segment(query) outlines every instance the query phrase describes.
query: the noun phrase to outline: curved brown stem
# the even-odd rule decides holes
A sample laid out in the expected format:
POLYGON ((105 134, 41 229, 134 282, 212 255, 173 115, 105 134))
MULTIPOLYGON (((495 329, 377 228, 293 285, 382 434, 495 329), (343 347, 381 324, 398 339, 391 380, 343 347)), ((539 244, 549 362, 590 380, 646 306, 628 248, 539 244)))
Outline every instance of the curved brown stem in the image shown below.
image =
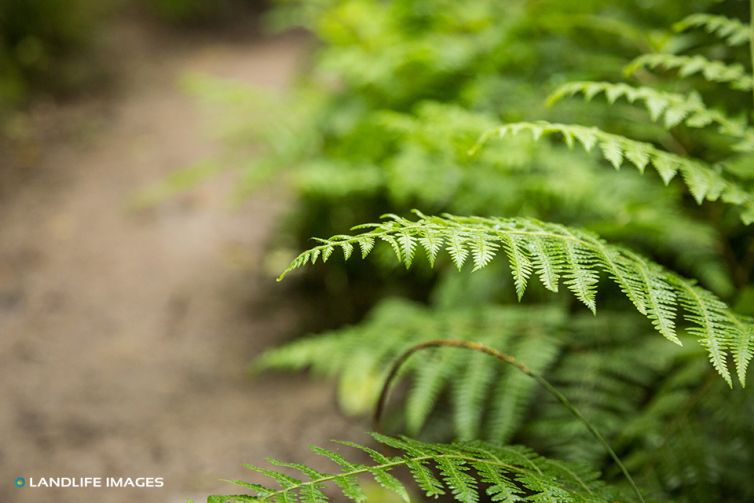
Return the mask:
POLYGON ((579 412, 567 398, 543 377, 530 369, 512 356, 480 343, 460 340, 449 340, 439 339, 416 344, 405 351, 394 361, 383 386, 375 410, 373 418, 373 429, 379 433, 381 419, 385 408, 391 385, 397 376, 400 369, 411 355, 425 349, 441 347, 461 348, 481 352, 489 355, 504 363, 512 366, 533 379, 550 393, 578 419, 583 423, 591 434, 599 441, 622 472, 640 502, 645 503, 643 497, 628 471, 602 434, 579 412))

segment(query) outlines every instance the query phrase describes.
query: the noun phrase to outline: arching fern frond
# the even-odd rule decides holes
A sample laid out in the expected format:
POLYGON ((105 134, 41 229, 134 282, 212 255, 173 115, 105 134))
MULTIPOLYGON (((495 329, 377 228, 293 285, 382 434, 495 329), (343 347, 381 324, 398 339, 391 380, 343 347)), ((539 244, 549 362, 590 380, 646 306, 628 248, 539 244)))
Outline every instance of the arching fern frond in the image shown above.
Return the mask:
POLYGON ((678 32, 685 31, 692 28, 702 28, 707 32, 718 37, 728 45, 733 46, 743 45, 748 42, 750 34, 750 29, 747 25, 736 19, 730 18, 725 16, 700 13, 696 13, 689 16, 674 24, 673 28, 678 32))
MULTIPOLYGON (((383 302, 359 325, 329 332, 290 343, 263 353, 254 364, 255 370, 311 368, 315 373, 338 377, 339 401, 352 413, 372 412, 389 365, 408 347, 440 337, 478 342, 515 355, 533 371, 543 373, 557 356, 564 337, 559 337, 567 327, 564 309, 553 306, 492 306, 451 309, 434 309, 396 299, 383 302)), ((410 382, 403 409, 409 434, 416 435, 423 428, 441 395, 449 396, 456 437, 462 440, 484 438, 504 444, 518 428, 536 389, 536 383, 527 376, 480 353, 461 351, 440 351, 410 360, 402 376, 410 382)))
POLYGON ((657 148, 651 144, 630 139, 620 135, 608 133, 597 128, 578 125, 551 123, 543 121, 506 124, 485 134, 474 148, 477 149, 494 134, 503 137, 529 131, 536 141, 544 135, 560 134, 570 148, 577 142, 589 153, 596 145, 602 155, 616 170, 627 162, 643 173, 646 167, 652 165, 666 184, 679 172, 698 204, 706 199, 712 201, 719 199, 727 203, 741 208, 741 220, 748 225, 754 221, 754 196, 744 188, 726 179, 720 171, 702 162, 679 156, 657 148))
POLYGON ((603 94, 611 105, 620 99, 624 99, 630 103, 640 102, 647 110, 653 121, 662 121, 665 127, 671 128, 681 124, 694 128, 701 128, 709 126, 716 126, 719 132, 742 140, 750 138, 753 134, 742 121, 731 119, 721 111, 707 108, 697 93, 693 93, 686 95, 661 91, 648 87, 641 86, 637 87, 622 83, 581 81, 567 83, 557 88, 548 99, 548 104, 553 104, 566 97, 581 95, 587 100, 603 94))
POLYGON ((676 302, 680 299, 684 310, 684 319, 692 325, 706 348, 714 368, 732 385, 727 359, 746 340, 747 348, 751 344, 746 322, 741 320, 712 294, 693 283, 626 249, 609 244, 591 234, 572 228, 525 218, 445 217, 428 217, 419 213, 416 222, 390 214, 383 222, 358 226, 360 234, 335 236, 300 254, 281 275, 279 280, 292 270, 315 262, 320 255, 324 261, 339 247, 347 260, 358 245, 365 257, 378 240, 389 244, 400 261, 410 268, 417 248, 422 247, 432 263, 441 249, 445 249, 459 270, 470 257, 475 269, 483 267, 503 249, 507 255, 519 295, 523 294, 532 271, 548 280, 542 282, 546 288, 555 291, 561 278, 568 289, 592 311, 596 313, 596 294, 600 273, 604 273, 616 283, 640 313, 646 316, 660 333, 670 341, 680 343, 675 331, 676 317, 676 302))
MULTIPOLYGON (((395 493, 404 501, 409 502, 408 490, 393 473, 399 469, 407 470, 419 489, 428 497, 447 495, 462 503, 477 503, 484 494, 496 501, 542 502, 547 501, 598 502, 617 501, 619 491, 608 487, 598 480, 598 474, 578 466, 544 458, 523 447, 493 445, 481 442, 473 442, 446 444, 428 443, 404 437, 399 438, 371 434, 383 446, 399 451, 398 455, 384 454, 366 446, 350 442, 339 442, 339 444, 360 451, 372 460, 368 463, 351 461, 336 451, 315 447, 311 450, 339 466, 339 471, 320 471, 302 464, 281 462, 273 459, 270 463, 287 471, 246 466, 251 470, 273 479, 277 485, 266 485, 236 480, 228 481, 254 493, 251 495, 210 496, 207 503, 251 502, 287 502, 322 503, 332 500, 325 492, 327 483, 336 486, 347 500, 365 502, 367 498, 360 477, 370 477, 387 490, 395 493), (288 471, 301 473, 304 477, 288 475, 288 471)), ((625 495, 620 494, 620 501, 629 501, 625 495)))
POLYGON ((700 55, 689 56, 663 53, 653 53, 640 56, 627 65, 625 69, 626 74, 631 75, 642 68, 651 69, 661 68, 667 70, 677 70, 680 77, 686 77, 698 74, 708 81, 727 84, 733 89, 744 91, 752 90, 753 78, 741 64, 727 64, 721 61, 710 60, 700 55))

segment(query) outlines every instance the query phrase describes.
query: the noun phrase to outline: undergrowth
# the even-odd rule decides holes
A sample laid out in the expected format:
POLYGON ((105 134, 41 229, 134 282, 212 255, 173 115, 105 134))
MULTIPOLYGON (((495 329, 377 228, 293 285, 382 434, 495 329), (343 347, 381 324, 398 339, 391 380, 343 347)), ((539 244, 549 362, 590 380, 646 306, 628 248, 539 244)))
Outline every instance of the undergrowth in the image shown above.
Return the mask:
MULTIPOLYGON (((340 468, 336 471, 272 460, 275 469, 250 468, 274 480, 274 485, 232 480, 252 494, 209 497, 211 501, 324 501, 335 496, 329 483, 351 500, 363 501, 362 474, 406 501, 414 491, 433 498, 445 493, 460 501, 748 501, 754 498, 753 398, 747 372, 754 350, 754 129, 750 119, 754 92, 752 28, 740 19, 740 3, 666 2, 637 10, 628 2, 514 2, 502 9, 494 2, 442 3, 446 11, 426 2, 351 1, 296 4, 277 18, 311 27, 325 42, 315 61, 314 78, 288 99, 303 105, 299 116, 282 115, 254 132, 270 149, 253 183, 294 163, 289 175, 308 214, 294 221, 295 229, 335 234, 296 256, 280 278, 306 266, 316 271, 325 285, 336 255, 351 263, 357 255, 370 262, 345 269, 356 280, 341 282, 341 293, 358 296, 369 279, 378 284, 402 267, 430 279, 422 302, 383 298, 364 320, 268 350, 253 364, 256 371, 310 369, 314 374, 337 379, 339 401, 347 414, 362 415, 375 411, 394 436, 373 435, 382 450, 345 442, 367 456, 354 462, 338 451, 314 448, 340 468), (385 406, 386 391, 392 378, 400 380, 393 406, 385 406), (316 81, 319 73, 337 77, 327 87, 316 81), (711 8, 714 14, 690 13, 692 7, 711 8), (387 208, 394 211, 375 223, 375 215, 387 208), (411 206, 423 209, 408 219, 411 206)), ((254 101, 245 90, 199 78, 192 84, 213 102, 222 101, 235 88, 231 103, 254 101)))

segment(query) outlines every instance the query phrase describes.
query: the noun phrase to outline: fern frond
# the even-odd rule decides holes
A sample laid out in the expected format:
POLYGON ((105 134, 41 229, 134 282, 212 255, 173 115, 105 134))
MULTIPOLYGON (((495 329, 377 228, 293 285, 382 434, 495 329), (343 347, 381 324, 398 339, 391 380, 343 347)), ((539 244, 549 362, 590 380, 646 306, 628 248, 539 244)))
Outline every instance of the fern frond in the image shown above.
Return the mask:
POLYGON ((720 15, 714 15, 701 13, 697 13, 689 16, 674 24, 673 28, 678 32, 685 31, 692 28, 702 28, 707 32, 718 37, 728 45, 733 46, 743 45, 749 41, 750 29, 748 25, 736 19, 720 15))
POLYGON ((681 78, 699 74, 704 77, 707 81, 727 84, 733 89, 744 91, 751 91, 753 83, 752 77, 741 64, 727 64, 721 61, 710 60, 700 55, 689 56, 663 53, 653 53, 640 56, 627 65, 625 69, 626 74, 631 75, 641 68, 653 69, 660 68, 667 70, 677 70, 681 78))
POLYGON ((705 199, 711 201, 720 200, 740 208, 742 221, 748 225, 754 221, 754 195, 741 186, 726 179, 720 171, 702 162, 673 154, 657 148, 651 144, 630 139, 620 135, 608 133, 597 128, 570 124, 561 124, 539 121, 506 124, 485 134, 475 148, 478 148, 493 135, 501 137, 528 132, 536 139, 549 135, 559 134, 570 147, 578 143, 588 152, 598 145, 600 154, 617 170, 626 163, 633 165, 642 173, 649 164, 656 170, 666 184, 679 172, 697 202, 701 204, 705 199))
MULTIPOLYGON (((311 368, 316 374, 338 377, 341 403, 347 404, 350 412, 363 413, 373 410, 387 368, 407 347, 441 337, 480 342, 500 350, 511 352, 535 372, 544 372, 556 360, 562 340, 558 335, 566 328, 564 311, 559 307, 509 306, 487 306, 480 308, 432 309, 406 301, 394 299, 382 303, 373 310, 366 321, 357 326, 329 332, 266 351, 253 363, 256 370, 311 368)), ((441 351, 411 361, 402 377, 411 382, 403 409, 408 430, 412 435, 420 432, 442 396, 449 395, 456 436, 463 440, 484 437, 497 442, 506 442, 518 428, 535 391, 534 381, 511 368, 502 366, 481 354, 463 351, 441 351)))
MULTIPOLYGON (((321 253, 323 257, 337 248, 346 249, 361 238, 370 237, 389 242, 400 261, 410 265, 404 258, 408 253, 397 236, 409 235, 420 240, 429 233, 448 244, 450 253, 459 268, 463 266, 464 258, 477 252, 481 241, 498 243, 505 248, 513 238, 517 243, 517 249, 525 255, 530 255, 538 240, 544 240, 563 269, 564 282, 571 292, 589 308, 595 310, 596 283, 600 272, 606 273, 632 301, 639 312, 645 315, 664 336, 674 342, 678 342, 674 327, 676 314, 672 307, 672 298, 684 299, 684 319, 695 327, 694 331, 709 350, 716 368, 728 384, 732 385, 730 373, 722 362, 736 350, 742 339, 750 337, 748 332, 739 328, 735 314, 712 294, 705 291, 705 296, 698 300, 688 295, 688 290, 703 291, 691 282, 634 253, 617 246, 608 244, 592 234, 555 224, 524 218, 507 218, 459 217, 448 215, 441 217, 427 217, 418 212, 418 220, 414 221, 389 214, 383 222, 358 226, 363 232, 355 236, 339 236, 323 241, 321 245, 301 253, 281 275, 280 279, 293 270, 305 265, 321 253)), ((514 272, 519 266, 511 261, 511 268, 514 272)), ((536 271, 541 278, 543 271, 536 271)))
MULTIPOLYGON (((569 341, 558 363, 548 373, 547 377, 604 436, 620 449, 624 429, 639 415, 643 413, 643 404, 654 396, 655 388, 672 369, 676 362, 693 351, 695 357, 700 356, 700 348, 680 348, 637 330, 629 317, 623 318, 610 312, 612 316, 594 323, 578 320, 569 334, 569 341)), ((604 462, 605 454, 577 420, 555 400, 545 396, 538 400, 522 431, 517 433, 561 458, 581 461, 598 467, 604 462)))
POLYGON ((388 456, 362 445, 346 442, 341 444, 367 453, 372 460, 369 464, 351 462, 335 451, 313 447, 314 451, 326 457, 339 466, 341 470, 336 472, 320 472, 304 465, 271 461, 274 465, 299 471, 306 476, 306 480, 297 480, 279 471, 248 467, 275 480, 279 484, 270 486, 239 481, 228 481, 253 492, 254 495, 211 496, 208 500, 214 503, 248 501, 323 503, 330 500, 322 490, 327 483, 337 485, 347 499, 360 502, 366 499, 358 478, 369 477, 398 494, 405 501, 409 501, 407 488, 391 473, 399 469, 408 469, 414 481, 427 496, 432 497, 449 494, 462 503, 477 503, 484 492, 495 501, 570 501, 587 503, 613 501, 620 492, 599 482, 598 474, 564 462, 548 460, 523 447, 494 445, 478 442, 445 444, 427 443, 404 437, 398 438, 372 433, 373 438, 383 446, 397 450, 399 455, 388 456))
POLYGON ((715 125, 720 133, 740 139, 746 139, 751 137, 752 133, 742 121, 732 119, 719 110, 707 108, 697 93, 693 93, 686 95, 661 91, 648 87, 641 86, 637 87, 622 83, 581 81, 567 83, 557 88, 549 97, 547 101, 551 105, 564 98, 581 95, 588 101, 599 95, 604 95, 610 104, 614 103, 621 98, 632 104, 638 102, 644 105, 653 121, 662 121, 665 127, 671 128, 681 124, 694 128, 701 128, 715 125))

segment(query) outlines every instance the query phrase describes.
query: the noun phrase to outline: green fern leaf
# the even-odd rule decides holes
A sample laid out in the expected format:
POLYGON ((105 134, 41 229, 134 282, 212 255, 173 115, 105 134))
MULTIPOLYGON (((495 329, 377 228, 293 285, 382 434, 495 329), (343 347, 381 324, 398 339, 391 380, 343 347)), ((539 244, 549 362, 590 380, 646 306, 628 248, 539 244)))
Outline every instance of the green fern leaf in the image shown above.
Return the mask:
POLYGON ((738 20, 723 16, 698 13, 689 16, 678 22, 674 25, 674 29, 679 32, 687 30, 691 28, 702 28, 709 33, 718 37, 731 46, 743 45, 749 41, 750 29, 747 25, 738 20))
MULTIPOLYGON (((505 368, 494 389, 491 402, 490 426, 485 437, 491 441, 506 443, 516 431, 520 425, 528 404, 533 399, 537 384, 532 379, 513 368, 505 368)), ((509 351, 535 373, 542 373, 554 362, 559 353, 560 343, 554 338, 533 335, 518 339, 509 351)))
POLYGON ((750 139, 754 133, 741 121, 731 119, 722 112, 714 109, 708 109, 697 94, 685 95, 660 91, 649 87, 635 87, 622 83, 581 81, 567 83, 557 88, 546 101, 551 105, 567 97, 582 95, 588 100, 603 93, 611 105, 620 99, 624 99, 630 103, 643 103, 654 121, 662 120, 667 128, 672 128, 682 123, 693 128, 702 128, 711 125, 716 125, 720 133, 743 140, 750 139))
POLYGON ((406 418, 408 432, 414 435, 418 434, 425 423, 430 413, 436 404, 440 393, 460 370, 463 360, 458 353, 450 354, 452 352, 438 352, 436 356, 437 360, 435 364, 430 366, 422 366, 417 369, 415 381, 406 403, 406 418))
MULTIPOLYGON (((405 234, 420 238, 431 232, 435 235, 442 235, 450 242, 456 241, 456 245, 450 248, 450 254, 468 256, 481 241, 502 243, 514 257, 510 268, 521 278, 527 277, 521 260, 540 238, 564 251, 564 283, 592 311, 597 310, 595 301, 599 271, 607 272, 629 296, 639 311, 649 318, 660 333, 673 342, 679 342, 675 333, 675 314, 672 308, 673 298, 683 299, 685 319, 695 327, 692 331, 709 351, 714 367, 730 383, 730 374, 724 362, 749 334, 730 322, 730 317, 736 317, 723 302, 707 291, 700 301, 689 296, 688 289, 693 287, 693 283, 674 274, 638 255, 609 245, 595 236, 578 230, 525 218, 495 218, 442 216, 430 218, 420 214, 416 221, 393 217, 380 224, 371 224, 369 230, 350 238, 339 236, 333 241, 326 241, 320 248, 338 245, 345 241, 356 241, 365 235, 382 239, 405 234), (724 323, 716 317, 703 315, 711 309, 716 313, 727 317, 724 323)), ((310 254, 310 249, 294 260, 281 276, 306 263, 302 256, 310 254)), ((516 289, 522 294, 525 287, 524 280, 520 278, 516 289)))
MULTIPOLYGON (((345 474, 334 480, 335 484, 340 488, 344 496, 354 501, 361 502, 367 499, 355 476, 349 474, 364 469, 364 465, 350 462, 341 455, 330 450, 317 447, 312 447, 312 451, 323 456, 337 464, 344 470, 345 474)), ((312 477, 311 480, 316 482, 318 480, 326 479, 327 475, 323 474, 318 477, 312 477)))
MULTIPOLYGON (((619 492, 600 483, 590 473, 587 477, 581 468, 545 459, 521 447, 503 447, 477 442, 446 444, 430 444, 407 438, 395 438, 373 433, 375 440, 384 445, 398 450, 402 455, 395 457, 386 457, 369 448, 352 443, 346 444, 368 453, 374 462, 368 465, 337 461, 344 471, 328 473, 308 469, 303 465, 277 462, 279 466, 293 468, 312 475, 312 479, 291 484, 287 475, 269 470, 262 470, 276 480, 285 481, 285 485, 278 488, 237 482, 255 495, 215 495, 208 498, 207 502, 221 502, 258 501, 322 503, 329 500, 321 490, 325 484, 369 475, 383 477, 390 489, 397 491, 407 502, 408 494, 403 483, 388 472, 407 466, 418 487, 431 497, 450 492, 456 500, 462 503, 478 503, 480 483, 488 485, 487 493, 496 501, 557 501, 549 499, 556 495, 559 501, 613 501, 619 492), (442 482, 433 474, 431 468, 437 470, 442 478, 442 482)), ((321 450, 331 457, 332 451, 321 450)))
POLYGON ((564 254, 562 250, 557 247, 557 243, 551 243, 543 239, 534 239, 530 248, 532 264, 545 288, 553 292, 557 292, 560 274, 564 266, 564 254))
POLYGON ((485 396, 495 376, 496 369, 488 363, 489 357, 481 352, 470 357, 465 369, 461 370, 460 376, 455 376, 454 403, 455 422, 460 440, 470 440, 478 438, 482 420, 483 408, 485 396))
MULTIPOLYGON (((312 368, 315 373, 327 376, 337 376, 340 385, 348 384, 349 400, 353 400, 354 395, 362 397, 363 408, 358 412, 365 413, 373 409, 385 369, 403 351, 411 345, 442 337, 458 340, 478 341, 515 355, 530 368, 538 372, 544 372, 554 360, 560 346, 556 336, 565 329, 566 320, 562 308, 547 306, 490 306, 483 308, 432 309, 396 299, 381 303, 361 325, 334 331, 297 341, 265 352, 255 363, 256 370, 312 368), (371 377, 365 380, 358 377, 365 374, 371 377)), ((531 379, 513 369, 501 368, 495 360, 476 353, 460 351, 438 351, 410 361, 403 378, 411 382, 404 410, 408 430, 414 435, 421 431, 434 407, 443 394, 450 394, 455 431, 459 438, 478 438, 481 430, 492 442, 504 440, 519 427, 523 413, 535 390, 531 379)))
POLYGON ((630 76, 640 69, 645 68, 651 69, 660 68, 668 70, 677 70, 681 78, 699 74, 708 81, 727 84, 734 89, 744 91, 751 91, 753 82, 751 77, 741 64, 728 65, 720 61, 710 60, 700 55, 689 56, 660 53, 641 55, 626 66, 625 71, 630 76))
POLYGON ((528 279, 532 271, 532 266, 523 241, 518 238, 518 236, 513 235, 511 236, 505 236, 503 240, 504 245, 509 261, 514 280, 517 295, 520 300, 523 296, 527 285, 528 279))
POLYGON ((618 135, 605 132, 597 128, 577 125, 552 123, 540 121, 507 124, 485 135, 480 142, 488 141, 494 133, 501 137, 516 133, 529 132, 536 137, 559 135, 566 138, 576 135, 598 142, 604 157, 617 169, 621 167, 625 159, 642 173, 647 165, 652 165, 667 184, 679 172, 698 204, 705 200, 715 201, 719 199, 741 209, 741 218, 747 225, 753 222, 752 214, 754 210, 754 195, 738 184, 727 179, 719 170, 698 161, 675 155, 655 147, 651 144, 634 140, 618 135))
POLYGON ((463 503, 475 503, 480 499, 476 485, 476 480, 468 473, 469 469, 464 461, 453 460, 446 458, 442 458, 437 461, 438 468, 445 482, 450 488, 455 499, 463 503))

